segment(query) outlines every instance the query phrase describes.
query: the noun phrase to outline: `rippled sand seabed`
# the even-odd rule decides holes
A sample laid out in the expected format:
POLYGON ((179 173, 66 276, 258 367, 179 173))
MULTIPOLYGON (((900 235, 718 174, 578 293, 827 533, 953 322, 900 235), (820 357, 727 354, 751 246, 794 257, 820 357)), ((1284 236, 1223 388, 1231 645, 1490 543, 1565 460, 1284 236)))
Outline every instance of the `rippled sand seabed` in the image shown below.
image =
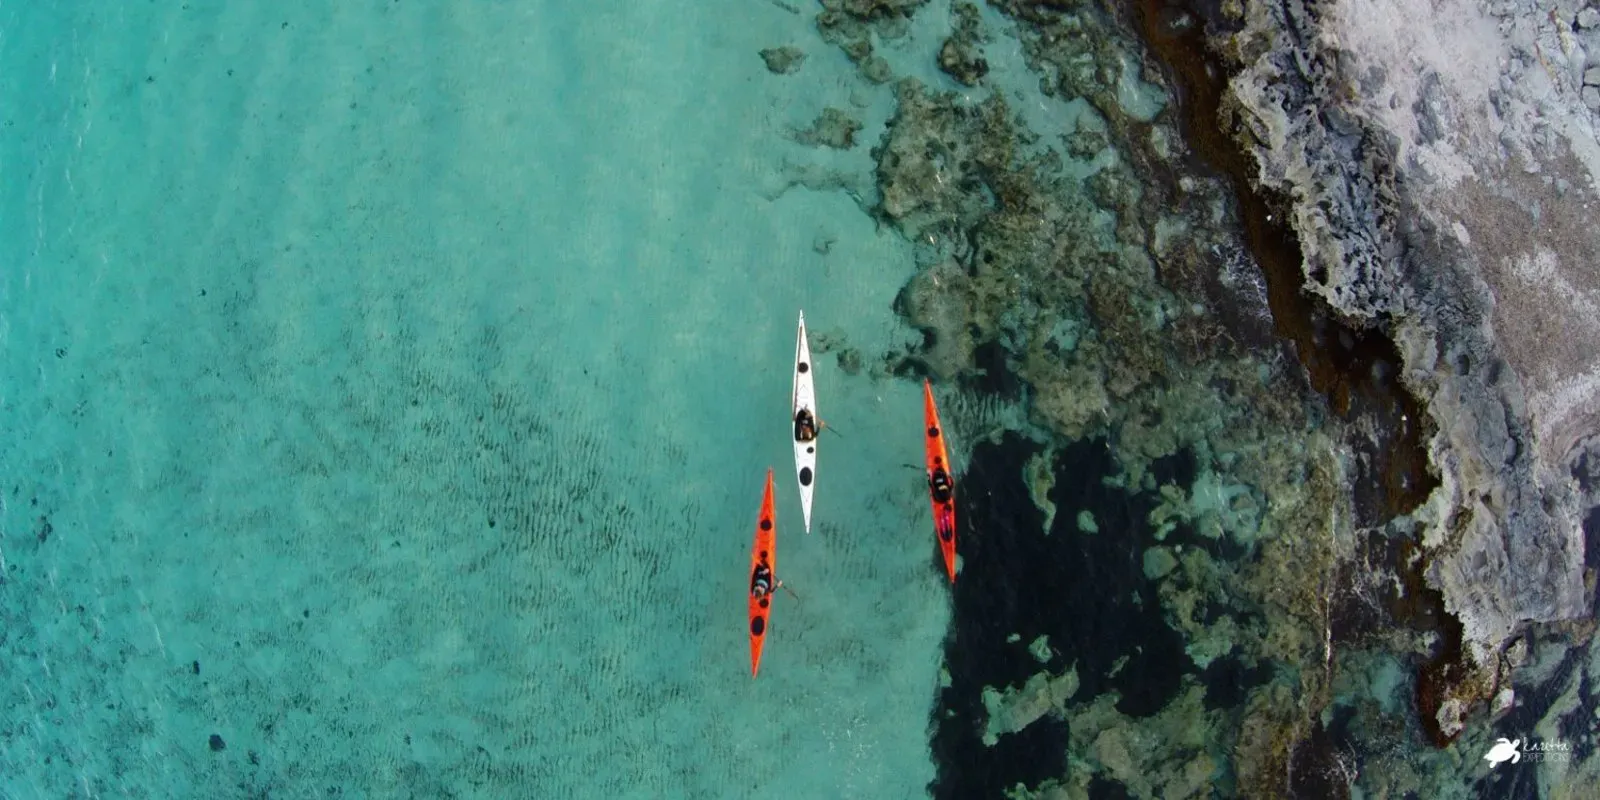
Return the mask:
MULTIPOLYGON (((789 132, 827 104, 843 105, 856 82, 844 56, 815 47, 804 83, 767 72, 760 49, 817 35, 805 20, 771 4, 728 1, 667 8, 628 2, 563 3, 6 4, 0 11, 5 131, 0 148, 0 469, 4 473, 0 796, 559 797, 917 796, 933 775, 926 728, 949 611, 918 476, 920 385, 844 374, 832 355, 818 355, 821 416, 844 435, 822 440, 813 535, 803 536, 786 425, 796 316, 803 308, 815 337, 872 354, 917 337, 894 319, 891 300, 914 268, 905 242, 879 231, 844 191, 783 190, 792 163, 869 165, 864 148, 834 155, 795 143, 789 132), (781 575, 801 599, 779 594, 760 680, 750 680, 743 593, 762 477, 777 469, 781 575)), ((878 92, 859 113, 885 117, 892 97, 878 92)))

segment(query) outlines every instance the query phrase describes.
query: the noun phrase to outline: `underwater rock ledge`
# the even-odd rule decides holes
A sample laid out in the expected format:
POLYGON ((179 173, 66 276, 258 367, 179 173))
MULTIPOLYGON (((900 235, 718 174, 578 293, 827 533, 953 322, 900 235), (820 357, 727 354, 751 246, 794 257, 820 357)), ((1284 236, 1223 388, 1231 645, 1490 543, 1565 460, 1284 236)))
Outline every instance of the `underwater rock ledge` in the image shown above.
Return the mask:
POLYGON ((1354 325, 1383 332, 1400 346, 1402 382, 1421 399, 1436 431, 1427 447, 1440 484, 1418 510, 1390 524, 1393 531, 1419 536, 1428 566, 1426 578, 1462 626, 1465 670, 1446 676, 1431 704, 1438 735, 1448 741, 1501 682, 1499 653, 1525 626, 1579 619, 1589 613, 1582 520, 1593 504, 1574 474, 1600 450, 1600 324, 1593 301, 1600 244, 1582 210, 1597 198, 1600 151, 1594 147, 1594 118, 1580 99, 1587 51, 1600 53, 1600 41, 1583 40, 1572 8, 1506 3, 1491 16, 1472 3, 1448 0, 1433 9, 1449 26, 1405 15, 1392 3, 1264 3, 1247 0, 1206 21, 1209 43, 1233 75, 1222 103, 1223 122, 1257 162, 1257 187, 1287 199, 1282 209, 1304 247, 1304 286, 1354 325))

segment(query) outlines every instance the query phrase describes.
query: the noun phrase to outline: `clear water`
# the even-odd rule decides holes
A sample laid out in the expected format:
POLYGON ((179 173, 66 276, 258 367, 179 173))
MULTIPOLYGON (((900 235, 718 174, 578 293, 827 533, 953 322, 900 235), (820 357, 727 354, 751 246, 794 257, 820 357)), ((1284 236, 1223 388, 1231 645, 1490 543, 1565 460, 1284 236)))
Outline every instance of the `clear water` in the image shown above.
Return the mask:
POLYGON ((802 308, 814 333, 875 356, 912 335, 893 318, 892 298, 915 268, 908 245, 870 220, 846 191, 786 187, 797 170, 867 173, 867 147, 840 153, 797 145, 789 131, 832 104, 881 126, 893 90, 862 85, 845 56, 817 39, 811 18, 756 0, 541 2, 68 3, 36 0, 0 4, 0 475, 3 487, 0 796, 543 797, 897 797, 922 795, 933 774, 926 736, 949 609, 918 474, 919 385, 845 372, 823 355, 818 376, 822 417, 843 434, 822 438, 814 535, 803 535, 786 430, 795 319, 802 308), (800 598, 780 594, 759 681, 749 677, 743 589, 753 526, 766 468, 777 471, 780 574, 800 598), (758 51, 791 42, 808 51, 802 79, 768 73, 758 51))
MULTIPOLYGON (((1516 682, 1517 705, 1440 751, 1418 738, 1414 656, 1359 642, 1329 663, 1323 605, 1301 606, 1320 546, 1342 530, 1333 491, 1338 457, 1319 408, 1270 348, 1189 363, 1211 301, 1157 285, 1150 255, 1189 238, 1230 287, 1260 280, 1232 236, 1226 204, 1149 212, 1132 205, 1157 176, 1134 174, 1126 135, 1177 144, 1169 99, 1139 76, 1130 46, 1095 22, 1052 50, 1066 86, 1108 81, 1100 98, 1045 95, 1007 16, 984 4, 986 88, 961 88, 936 69, 954 15, 942 1, 873 30, 872 49, 893 71, 976 103, 997 89, 1023 129, 1016 155, 1078 150, 1028 191, 1054 226, 1003 228, 972 286, 927 290, 927 270, 906 295, 946 334, 983 321, 1016 355, 1041 334, 1059 349, 988 376, 989 390, 940 392, 965 503, 969 561, 954 614, 920 475, 921 387, 885 367, 921 336, 896 317, 896 294, 955 244, 873 222, 874 155, 897 100, 817 33, 819 5, 769 0, 418 3, 414 1, 0 3, 0 800, 73 797, 901 798, 1023 784, 1042 797, 1124 788, 1136 797, 1224 795, 1299 768, 1307 785, 1443 797, 1580 785, 1551 763, 1494 772, 1480 759, 1498 735, 1556 741, 1589 706, 1572 656, 1538 644, 1516 682), (811 328, 823 420, 813 534, 802 533, 787 419, 796 315, 811 328), (745 615, 750 546, 767 468, 776 474, 781 579, 759 680, 750 679, 745 615), (838 151, 796 139, 828 107, 861 121, 854 147, 838 151), (807 53, 798 75, 769 73, 759 51, 787 44, 807 53), (1355 744, 1304 746, 1312 718, 1355 744), (1299 767, 1277 759, 1279 736, 1302 736, 1299 767), (1333 681, 1327 698, 1302 691, 1305 674, 1333 681), (1110 106, 1156 127, 1118 130, 1110 106)), ((920 135, 976 135, 970 117, 897 126, 913 179, 920 135)), ((933 203, 992 189, 945 187, 951 165, 922 179, 933 203)))

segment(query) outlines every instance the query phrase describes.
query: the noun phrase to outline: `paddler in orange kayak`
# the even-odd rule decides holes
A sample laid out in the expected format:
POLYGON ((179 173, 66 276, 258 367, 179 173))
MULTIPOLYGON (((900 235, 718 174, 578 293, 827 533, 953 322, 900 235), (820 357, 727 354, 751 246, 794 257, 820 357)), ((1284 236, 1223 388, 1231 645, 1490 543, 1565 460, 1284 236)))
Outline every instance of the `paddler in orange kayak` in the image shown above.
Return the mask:
POLYGON ((776 532, 773 491, 773 471, 768 469, 764 497, 756 528, 752 556, 748 602, 750 646, 752 678, 756 677, 767 631, 773 591, 782 586, 781 582, 774 582, 776 532))
POLYGON ((956 574, 955 551, 955 487, 945 444, 945 438, 929 381, 925 377, 925 449, 928 486, 937 536, 950 581, 954 583, 956 574))

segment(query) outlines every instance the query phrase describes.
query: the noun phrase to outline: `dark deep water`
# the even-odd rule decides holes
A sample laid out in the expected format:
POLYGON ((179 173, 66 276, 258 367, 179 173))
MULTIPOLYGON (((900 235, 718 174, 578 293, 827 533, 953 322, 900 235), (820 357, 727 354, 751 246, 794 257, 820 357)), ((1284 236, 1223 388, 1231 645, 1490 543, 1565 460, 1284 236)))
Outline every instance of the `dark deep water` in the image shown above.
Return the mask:
MULTIPOLYGON (((996 797, 1019 782, 1030 787, 1067 774, 1069 722, 1050 715, 988 747, 981 741, 987 715, 981 700, 983 687, 1018 687, 1042 668, 1058 675, 1075 667, 1079 680, 1078 701, 1115 691, 1118 711, 1134 718, 1156 714, 1174 698, 1187 675, 1205 684, 1208 706, 1238 704, 1248 688, 1266 681, 1265 669, 1248 669, 1233 657, 1219 658, 1201 672, 1186 652, 1183 636, 1165 621, 1155 585, 1143 572, 1143 551, 1157 542, 1146 519, 1159 502, 1151 493, 1130 494, 1101 480, 1117 472, 1105 439, 1081 441, 1056 452, 1053 459, 1055 518, 1044 536, 1044 515, 1032 501, 1023 478, 1025 465, 1043 448, 1012 431, 997 443, 983 442, 974 447, 958 495, 962 507, 957 538, 964 562, 955 587, 953 628, 944 650, 952 684, 938 694, 933 752, 939 769, 931 791, 938 798, 996 797), (1027 648, 1039 636, 1047 636, 1052 656, 1042 664, 1027 648), (1099 529, 1094 534, 1080 531, 1076 522, 1080 511, 1092 513, 1099 529)), ((1193 477, 1192 457, 1185 453, 1157 463, 1158 481, 1187 485, 1193 477)), ((1180 527, 1164 543, 1206 548, 1219 557, 1241 557, 1236 546, 1203 539, 1180 527)))

